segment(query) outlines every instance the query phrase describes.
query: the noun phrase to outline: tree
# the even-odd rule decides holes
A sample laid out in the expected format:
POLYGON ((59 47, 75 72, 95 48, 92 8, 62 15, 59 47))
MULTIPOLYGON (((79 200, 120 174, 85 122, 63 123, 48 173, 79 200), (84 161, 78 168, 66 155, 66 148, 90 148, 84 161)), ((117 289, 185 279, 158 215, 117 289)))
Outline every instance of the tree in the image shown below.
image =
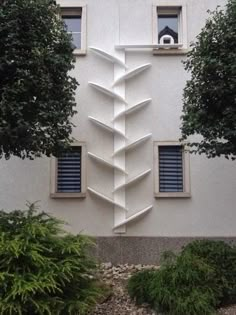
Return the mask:
POLYGON ((73 109, 75 105, 74 96, 77 85, 76 80, 70 76, 69 71, 73 69, 73 49, 71 43, 71 36, 67 34, 65 26, 59 15, 59 9, 54 0, 2 0, 0 8, 0 157, 8 158, 13 155, 23 158, 32 158, 43 155, 56 155, 71 142, 70 137, 73 125, 70 118, 77 112, 73 109))
POLYGON ((182 139, 185 140, 191 135, 197 134, 202 136, 201 140, 189 143, 193 147, 193 152, 204 153, 210 158, 223 155, 227 158, 236 158, 236 0, 229 0, 224 11, 218 7, 210 16, 197 38, 196 44, 192 44, 192 49, 188 54, 185 64, 185 69, 191 73, 191 79, 188 81, 184 90, 184 102, 181 131, 182 131, 182 139))

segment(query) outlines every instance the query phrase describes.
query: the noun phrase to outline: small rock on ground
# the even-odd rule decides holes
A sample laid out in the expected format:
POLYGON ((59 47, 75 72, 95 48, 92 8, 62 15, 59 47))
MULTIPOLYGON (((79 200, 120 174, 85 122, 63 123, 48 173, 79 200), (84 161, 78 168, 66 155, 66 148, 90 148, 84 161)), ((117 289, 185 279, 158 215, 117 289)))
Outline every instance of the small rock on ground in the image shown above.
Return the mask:
POLYGON ((118 265, 114 266, 110 263, 105 263, 101 265, 101 270, 99 275, 102 280, 110 287, 111 287, 112 293, 105 301, 97 306, 91 315, 154 315, 156 314, 145 305, 138 307, 134 303, 130 298, 127 292, 126 287, 127 281, 133 273, 142 270, 146 268, 150 268, 155 269, 159 267, 155 266, 133 265, 124 264, 126 265, 118 265))

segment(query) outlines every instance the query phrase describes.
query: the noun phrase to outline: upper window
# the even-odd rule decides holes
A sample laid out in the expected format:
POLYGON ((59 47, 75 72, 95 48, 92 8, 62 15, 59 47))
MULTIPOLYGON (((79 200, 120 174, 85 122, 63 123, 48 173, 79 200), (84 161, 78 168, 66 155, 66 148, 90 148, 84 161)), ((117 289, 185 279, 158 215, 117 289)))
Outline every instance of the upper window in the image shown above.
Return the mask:
POLYGON ((61 7, 61 16, 66 26, 67 30, 72 36, 72 42, 74 50, 74 54, 85 54, 86 52, 86 6, 83 6, 79 7, 61 7))
POLYGON ((61 156, 56 159, 53 159, 52 164, 52 178, 51 197, 57 198, 72 197, 80 197, 85 195, 85 144, 81 145, 73 145, 71 149, 61 154, 61 156))
POLYGON ((156 173, 155 182, 155 191, 157 197, 190 197, 189 171, 189 154, 187 150, 181 145, 177 143, 168 142, 160 143, 155 143, 155 169, 156 173))
POLYGON ((166 11, 166 15, 164 11, 160 11, 158 14, 158 43, 161 44, 178 44, 179 42, 180 35, 179 22, 179 11, 173 12, 171 15, 171 12, 166 11))
POLYGON ((66 25, 68 33, 69 33, 72 35, 73 41, 73 45, 75 49, 81 49, 81 14, 82 10, 80 9, 70 10, 72 9, 63 9, 62 12, 62 18, 64 21, 66 25))
POLYGON ((153 31, 153 43, 157 45, 158 49, 163 48, 168 49, 173 48, 180 49, 187 48, 186 12, 186 6, 181 5, 177 6, 164 5, 165 1, 162 1, 163 5, 154 6, 153 31))

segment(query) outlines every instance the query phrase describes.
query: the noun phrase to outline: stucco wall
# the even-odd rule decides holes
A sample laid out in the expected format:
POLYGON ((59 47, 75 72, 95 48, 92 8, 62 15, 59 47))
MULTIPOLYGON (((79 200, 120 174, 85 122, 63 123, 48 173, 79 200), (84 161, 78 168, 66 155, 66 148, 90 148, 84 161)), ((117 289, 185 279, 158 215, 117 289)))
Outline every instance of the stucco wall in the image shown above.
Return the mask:
MULTIPOLYGON (((236 236, 236 171, 235 162, 217 158, 209 161, 206 157, 193 155, 191 159, 191 199, 154 199, 153 172, 141 181, 126 190, 126 200, 130 215, 148 204, 153 204, 153 209, 145 216, 127 226, 126 236, 190 237, 199 236, 236 236)), ((126 155, 126 166, 130 175, 149 168, 153 169, 153 141, 178 140, 180 135, 179 127, 182 103, 182 91, 188 76, 184 70, 182 63, 183 56, 154 56, 152 50, 126 52, 126 62, 130 68, 151 62, 152 67, 140 76, 131 80, 126 83, 126 99, 132 104, 139 100, 151 97, 152 101, 150 105, 129 117, 126 122, 127 136, 133 138, 152 132, 152 139, 126 155)), ((32 201, 39 200, 42 209, 48 211, 69 222, 68 229, 75 233, 82 232, 98 236, 113 236, 113 207, 87 192, 86 199, 50 199, 50 161, 46 157, 32 161, 22 161, 17 158, 12 158, 8 161, 0 160, 0 208, 9 209, 23 207, 27 200, 32 201)), ((159 2, 152 0, 93 0, 81 1, 77 0, 78 5, 87 4, 87 36, 88 46, 94 46, 113 53, 119 37, 121 44, 143 44, 152 43, 152 5, 159 2)), ((93 81, 109 86, 113 80, 114 66, 94 55, 88 50, 87 55, 78 57, 73 72, 80 84, 77 92, 78 114, 73 120, 77 126, 72 134, 78 141, 86 141, 88 150, 102 156, 111 156, 113 149, 113 136, 88 121, 88 114, 108 122, 113 118, 113 101, 90 87, 87 81, 93 81)), ((187 11, 188 42, 192 41, 203 25, 207 15, 206 10, 224 4, 225 0, 187 0, 187 11)), ((113 171, 88 159, 87 164, 87 184, 112 197, 113 171)))

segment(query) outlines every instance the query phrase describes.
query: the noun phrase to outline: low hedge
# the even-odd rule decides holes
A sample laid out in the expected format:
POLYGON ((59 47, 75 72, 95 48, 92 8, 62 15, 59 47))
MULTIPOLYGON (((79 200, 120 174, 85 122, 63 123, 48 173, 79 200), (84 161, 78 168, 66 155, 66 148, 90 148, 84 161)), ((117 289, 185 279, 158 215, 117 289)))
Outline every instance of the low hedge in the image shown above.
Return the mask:
POLYGON ((220 305, 225 305, 229 304, 236 303, 236 248, 222 241, 200 240, 202 241, 195 241, 191 243, 184 247, 183 253, 188 253, 194 255, 203 259, 209 264, 214 267, 217 274, 217 285, 222 291, 222 295, 220 301, 220 305))
POLYGON ((209 241, 195 241, 184 247, 180 255, 166 255, 163 264, 159 270, 151 270, 134 274, 130 279, 128 285, 128 291, 131 297, 138 303, 147 303, 155 310, 164 314, 177 315, 209 315, 214 314, 216 309, 222 304, 234 302, 236 296, 235 292, 236 284, 235 270, 236 266, 236 248, 223 242, 209 241))

